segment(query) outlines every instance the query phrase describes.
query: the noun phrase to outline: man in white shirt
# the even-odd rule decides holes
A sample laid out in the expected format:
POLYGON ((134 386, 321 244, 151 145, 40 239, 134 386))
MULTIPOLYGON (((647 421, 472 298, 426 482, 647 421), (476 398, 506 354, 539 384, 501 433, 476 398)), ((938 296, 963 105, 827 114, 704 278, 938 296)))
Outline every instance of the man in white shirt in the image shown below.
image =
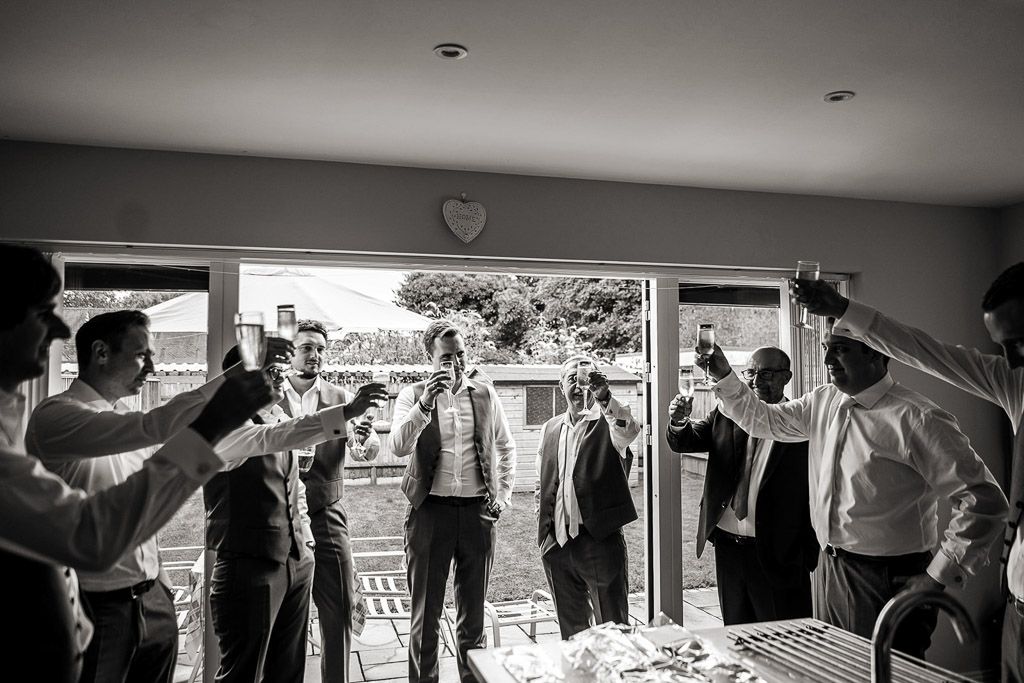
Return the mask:
POLYGON ((438 632, 448 573, 453 561, 456 611, 457 664, 462 682, 476 681, 466 661, 468 649, 485 647, 483 606, 494 552, 495 525, 503 509, 510 505, 515 476, 516 450, 501 403, 493 386, 465 378, 466 352, 462 333, 447 320, 437 320, 423 334, 424 349, 434 368, 427 380, 402 389, 396 401, 390 441, 395 456, 411 456, 401 486, 411 504, 405 526, 405 539, 412 607, 412 623, 409 638, 409 677, 411 682, 438 682, 438 632), (453 382, 440 363, 452 362, 453 382))
POLYGON ((565 413, 547 420, 540 432, 536 464, 539 476, 535 490, 538 538, 545 573, 553 596, 562 638, 567 639, 599 622, 629 623, 628 602, 628 555, 622 527, 638 518, 627 481, 633 456, 628 448, 642 428, 628 408, 612 397, 605 374, 595 369, 589 374, 590 405, 585 405, 583 387, 577 386, 577 369, 581 360, 591 360, 581 356, 564 361, 560 371, 560 387, 568 405, 565 413))
MULTIPOLYGON (((869 638, 878 614, 886 602, 903 589, 957 587, 987 561, 990 545, 998 535, 1007 504, 993 477, 958 428, 955 418, 924 397, 895 382, 887 371, 888 358, 859 342, 833 333, 824 336, 825 362, 832 382, 786 403, 766 405, 735 375, 719 347, 710 357, 698 357, 718 381, 714 391, 722 402, 722 410, 752 436, 792 442, 807 439, 811 521, 821 549, 815 615, 827 622, 869 638), (939 500, 949 503, 952 518, 941 537, 937 529, 939 500), (942 542, 936 555, 931 555, 940 537, 942 542)), ((937 620, 933 609, 918 610, 905 619, 896 635, 893 647, 922 658, 937 620)))
MULTIPOLYGON (((131 411, 120 399, 139 394, 153 368, 148 316, 138 311, 126 310, 99 314, 84 323, 75 336, 79 374, 66 391, 43 401, 30 419, 26 439, 42 462, 70 485, 94 493, 120 483, 140 468, 156 447, 102 440, 125 450, 118 454, 90 454, 88 445, 100 442, 79 430, 62 431, 62 418, 77 409, 99 413, 106 411, 124 414, 131 411), (56 449, 52 446, 60 433, 71 434, 78 449, 70 442, 56 449)), ((168 579, 161 570, 158 545, 154 536, 120 558, 112 568, 99 572, 79 571, 83 605, 97 632, 86 654, 81 681, 87 683, 98 681, 172 681, 179 641, 176 616, 168 579)), ((197 415, 204 401, 196 391, 194 396, 184 398, 150 418, 168 438, 197 415)))
POLYGON ((1024 439, 1020 430, 1024 413, 1024 262, 1006 269, 993 283, 982 300, 983 320, 993 341, 1002 347, 1002 357, 936 340, 925 332, 898 322, 869 307, 847 299, 825 282, 798 281, 791 290, 796 300, 815 314, 838 318, 834 328, 913 367, 933 375, 1001 407, 1010 419, 1015 438, 1011 460, 1010 507, 1006 522, 1002 561, 1006 566, 1002 579, 1008 602, 1004 616, 1002 640, 1002 677, 1004 681, 1024 682, 1024 523, 1024 439))
POLYGON ((64 565, 92 571, 105 569, 160 528, 204 481, 213 476, 224 463, 211 449, 224 434, 270 400, 270 389, 261 373, 244 373, 224 383, 195 419, 124 482, 92 496, 71 488, 25 452, 22 431, 24 398, 16 393, 19 384, 44 373, 52 340, 69 338, 71 332, 55 312, 61 279, 38 250, 0 244, 0 285, 7 297, 0 321, 0 482, 0 583, 17 588, 9 591, 0 638, 0 655, 7 661, 27 662, 34 680, 71 683, 79 680, 84 652, 92 637, 92 625, 81 611, 76 573, 64 565))
POLYGON ((327 341, 327 328, 318 321, 300 320, 294 340, 295 352, 292 362, 293 372, 284 386, 284 398, 279 405, 287 415, 297 417, 310 414, 330 406, 344 406, 349 418, 353 420, 353 439, 358 439, 363 449, 348 448, 348 437, 329 440, 317 446, 312 463, 299 477, 304 484, 315 557, 312 596, 317 607, 321 634, 321 679, 323 683, 347 683, 350 669, 351 623, 354 595, 354 573, 347 512, 342 500, 345 462, 349 454, 355 460, 373 460, 379 451, 380 441, 369 420, 354 423, 371 404, 382 405, 388 401, 384 385, 369 383, 353 394, 322 379, 321 372, 327 341))

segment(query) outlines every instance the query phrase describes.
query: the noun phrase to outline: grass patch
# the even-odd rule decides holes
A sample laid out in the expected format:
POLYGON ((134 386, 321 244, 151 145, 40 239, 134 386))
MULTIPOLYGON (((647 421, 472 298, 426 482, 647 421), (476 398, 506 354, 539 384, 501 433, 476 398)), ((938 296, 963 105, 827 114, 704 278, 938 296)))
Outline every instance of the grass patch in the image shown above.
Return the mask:
MULTIPOLYGON (((527 597, 535 588, 546 588, 546 582, 536 541, 537 527, 534 515, 532 493, 516 493, 513 497, 513 507, 504 514, 499 524, 488 600, 495 601, 527 597)), ((408 502, 396 484, 349 485, 345 489, 345 505, 348 513, 350 534, 355 537, 402 536, 408 502)), ((707 545, 703 558, 697 559, 694 551, 702 478, 684 472, 681 479, 683 504, 682 579, 684 589, 714 586, 714 547, 707 545)), ((203 524, 205 515, 200 491, 192 497, 158 535, 161 547, 203 545, 203 524)), ((645 573, 645 530, 642 488, 634 485, 631 490, 640 519, 624 528, 629 556, 629 585, 632 592, 644 591, 645 573)), ((363 571, 398 567, 398 560, 392 558, 375 562, 361 561, 359 567, 363 571)), ((360 550, 384 549, 383 544, 362 546, 360 550)))

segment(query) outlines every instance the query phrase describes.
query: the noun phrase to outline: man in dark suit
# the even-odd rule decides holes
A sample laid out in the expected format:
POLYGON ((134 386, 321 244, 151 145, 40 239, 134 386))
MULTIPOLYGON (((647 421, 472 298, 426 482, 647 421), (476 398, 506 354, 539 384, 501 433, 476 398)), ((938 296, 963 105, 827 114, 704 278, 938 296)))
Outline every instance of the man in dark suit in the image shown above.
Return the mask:
MULTIPOLYGON (((315 563, 312 596, 318 611, 321 634, 321 680, 325 683, 348 683, 351 643, 351 614, 354 600, 353 567, 347 515, 342 499, 347 442, 346 437, 331 440, 318 445, 309 471, 301 471, 313 538, 315 563)), ((320 377, 327 341, 327 330, 321 322, 310 320, 301 320, 294 340, 295 352, 291 362, 295 373, 290 376, 280 406, 289 416, 295 417, 312 414, 331 406, 346 405, 346 419, 357 419, 372 405, 383 405, 387 400, 385 386, 372 383, 360 387, 355 396, 320 377)), ((373 460, 379 449, 379 437, 372 431, 369 421, 363 421, 352 430, 366 449, 360 459, 373 460)), ((353 458, 361 457, 352 451, 353 458)))
MULTIPOLYGON (((677 396, 670 405, 670 422, 666 436, 670 447, 677 452, 709 452, 698 525, 696 553, 700 557, 708 540, 715 546, 717 586, 725 625, 811 616, 812 610, 809 572, 817 565, 818 549, 809 514, 807 443, 785 443, 747 438, 747 434, 716 408, 703 420, 690 420, 692 397, 677 396)), ((753 353, 744 375, 760 400, 771 404, 786 400, 782 391, 792 376, 789 357, 778 347, 762 347, 753 353)))
POLYGON ((585 405, 584 387, 577 385, 577 368, 583 357, 573 357, 562 364, 559 383, 567 403, 567 411, 548 420, 541 429, 537 459, 536 510, 538 522, 538 542, 547 579, 552 592, 563 640, 600 622, 628 623, 628 557, 622 527, 638 518, 627 479, 632 457, 628 447, 640 432, 641 426, 632 416, 628 406, 622 405, 611 395, 605 374, 595 369, 589 373, 590 405, 585 405))
POLYGON ((398 457, 411 456, 402 481, 402 489, 410 503, 405 526, 405 540, 412 615, 409 642, 409 681, 436 683, 439 678, 438 647, 439 624, 450 567, 454 564, 457 658, 460 680, 468 683, 476 680, 468 666, 467 650, 485 646, 483 606, 494 552, 495 526, 502 510, 510 504, 515 474, 516 448, 498 396, 492 384, 480 383, 465 376, 466 352, 462 334, 447 320, 434 321, 423 334, 424 348, 434 368, 427 380, 402 389, 397 399, 390 438, 392 452, 398 457))

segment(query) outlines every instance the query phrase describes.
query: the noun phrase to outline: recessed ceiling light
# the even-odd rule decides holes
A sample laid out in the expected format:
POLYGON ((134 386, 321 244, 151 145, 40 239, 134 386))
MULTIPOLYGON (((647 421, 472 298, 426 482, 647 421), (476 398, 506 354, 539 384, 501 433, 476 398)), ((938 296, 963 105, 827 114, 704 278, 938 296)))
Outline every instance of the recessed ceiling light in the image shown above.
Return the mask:
POLYGON ((434 54, 443 59, 450 60, 457 60, 462 59, 468 55, 468 49, 463 46, 456 44, 442 44, 437 46, 433 50, 434 54))
POLYGON ((855 97, 855 92, 847 90, 840 90, 827 93, 823 98, 826 103, 839 103, 848 101, 855 97))

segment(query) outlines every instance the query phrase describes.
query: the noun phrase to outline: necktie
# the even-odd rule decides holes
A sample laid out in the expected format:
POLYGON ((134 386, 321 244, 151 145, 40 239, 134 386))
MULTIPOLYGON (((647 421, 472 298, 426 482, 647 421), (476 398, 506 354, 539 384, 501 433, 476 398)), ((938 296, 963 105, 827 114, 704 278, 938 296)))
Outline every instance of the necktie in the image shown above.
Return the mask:
POLYGON ((814 508, 812 522, 820 547, 824 549, 830 539, 831 521, 836 476, 835 471, 840 458, 852 410, 856 403, 852 396, 844 395, 839 404, 837 410, 830 423, 822 449, 818 485, 814 495, 816 504, 814 508))
POLYGON ((563 547, 570 538, 575 538, 579 532, 579 516, 575 509, 577 505, 572 475, 575 446, 575 440, 573 430, 563 426, 564 448, 560 450, 559 456, 562 460, 559 470, 559 486, 556 494, 555 525, 555 531, 556 541, 563 547))
POLYGON ((738 520, 744 520, 748 515, 748 505, 749 493, 753 464, 757 448, 761 440, 755 437, 750 437, 747 444, 745 461, 742 474, 732 501, 732 507, 738 520))

